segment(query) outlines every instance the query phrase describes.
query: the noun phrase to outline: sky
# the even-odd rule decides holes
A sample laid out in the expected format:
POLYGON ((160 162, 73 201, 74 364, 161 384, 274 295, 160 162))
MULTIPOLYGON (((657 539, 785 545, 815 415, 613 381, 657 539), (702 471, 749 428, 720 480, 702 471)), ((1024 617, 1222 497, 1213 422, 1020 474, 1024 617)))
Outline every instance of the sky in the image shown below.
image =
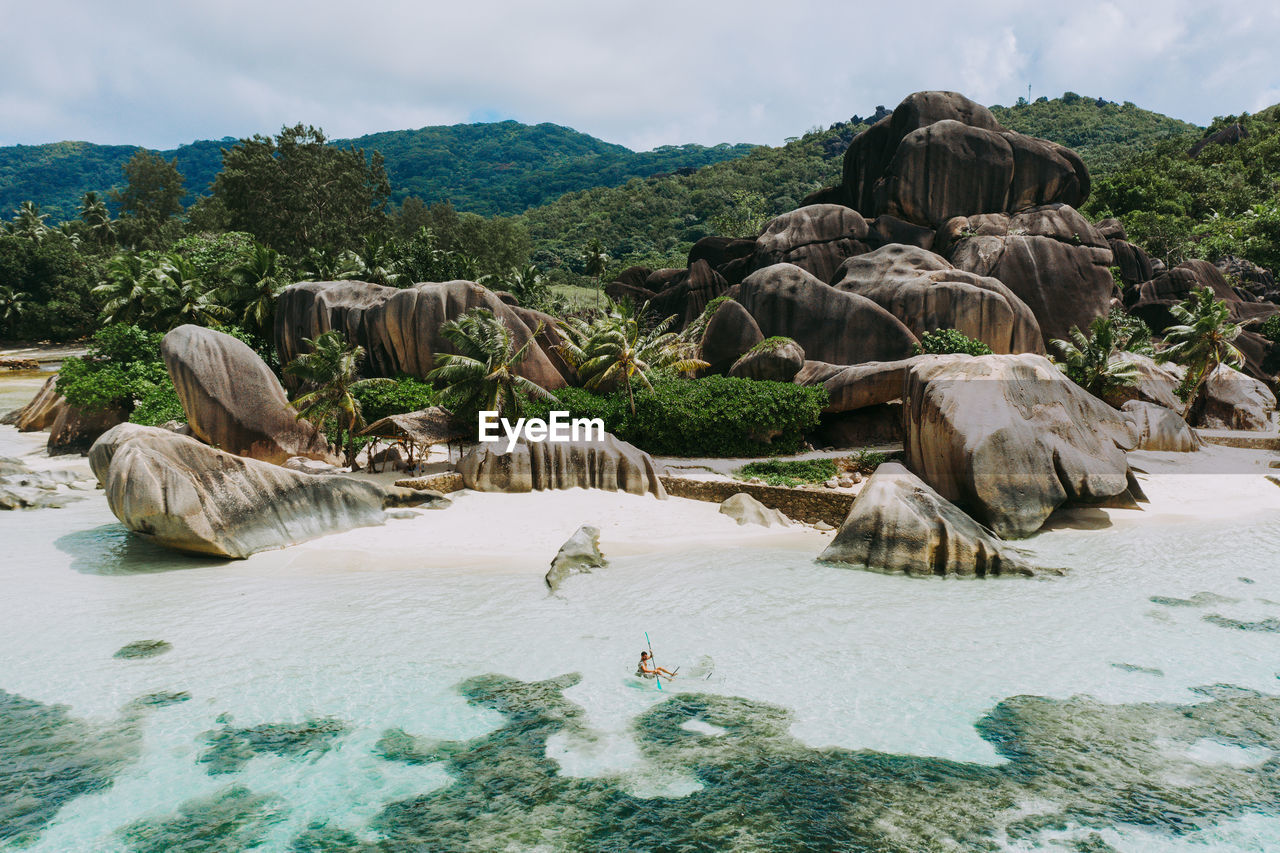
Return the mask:
POLYGON ((987 104, 1012 104, 1020 96, 1057 96, 1067 91, 1135 104, 1196 123, 1280 102, 1280 2, 1256 2, 973 0, 878 2, 823 0, 700 2, 435 0, 163 0, 0 0, 0 145, 76 140, 167 149, 192 140, 269 134, 300 121, 321 127, 334 139, 430 125, 504 119, 561 124, 640 151, 664 144, 738 142, 778 144, 811 128, 892 107, 914 90, 950 89, 987 104))

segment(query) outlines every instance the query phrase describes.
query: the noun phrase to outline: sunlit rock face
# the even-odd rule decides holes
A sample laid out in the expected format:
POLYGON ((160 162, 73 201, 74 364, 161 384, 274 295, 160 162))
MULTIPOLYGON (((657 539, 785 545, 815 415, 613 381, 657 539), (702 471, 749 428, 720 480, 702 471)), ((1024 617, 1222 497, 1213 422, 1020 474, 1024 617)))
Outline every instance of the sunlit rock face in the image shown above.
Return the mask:
POLYGON ((915 364, 906 378, 904 392, 905 464, 945 499, 960 506, 1003 538, 1023 538, 1037 531, 1055 509, 1069 501, 1087 503, 1140 494, 1124 455, 1134 442, 1128 418, 1083 390, 1044 357, 1030 354, 940 359, 915 364))
POLYGON ((215 330, 185 324, 170 331, 161 342, 161 354, 193 435, 206 443, 236 455, 258 459, 280 465, 292 457, 300 456, 323 461, 336 461, 328 442, 309 421, 299 419, 277 377, 250 347, 234 337, 215 330))
POLYGON ((918 575, 950 575, 986 577, 1035 574, 1032 564, 898 463, 881 464, 857 496, 849 514, 820 559, 828 562, 843 563, 879 572, 918 575))
MULTIPOLYGON (((275 342, 282 364, 307 351, 305 341, 332 329, 342 331, 347 340, 365 347, 368 371, 375 376, 394 377, 405 373, 422 379, 434 368, 436 353, 455 353, 453 345, 439 333, 442 325, 477 308, 489 310, 509 328, 517 350, 530 340, 535 330, 528 327, 515 310, 501 301, 496 294, 473 282, 459 281, 420 284, 401 289, 360 282, 304 282, 287 287, 276 300, 275 342)), ((547 389, 563 388, 567 382, 540 346, 532 346, 517 372, 547 389)))
POLYGON ((384 523, 387 505, 447 506, 448 501, 437 493, 387 487, 343 476, 305 474, 210 448, 191 438, 160 429, 123 424, 104 434, 90 451, 90 464, 104 487, 110 510, 128 529, 173 550, 241 559, 257 552, 291 545, 330 533, 384 523))
POLYGON ((462 459, 458 467, 467 488, 479 491, 508 492, 525 492, 558 489, 583 488, 625 492, 638 495, 649 494, 664 500, 667 495, 660 478, 663 472, 650 455, 606 432, 602 441, 521 441, 508 451, 505 441, 479 444, 462 459))

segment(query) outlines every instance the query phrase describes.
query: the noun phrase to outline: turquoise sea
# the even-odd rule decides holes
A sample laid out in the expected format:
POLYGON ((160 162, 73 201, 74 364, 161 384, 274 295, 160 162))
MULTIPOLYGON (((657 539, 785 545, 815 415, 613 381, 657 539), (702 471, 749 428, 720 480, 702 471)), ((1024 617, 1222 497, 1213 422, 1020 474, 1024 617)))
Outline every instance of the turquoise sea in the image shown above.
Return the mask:
MULTIPOLYGON (((115 522, 99 492, 67 508, 0 514, 0 851, 868 850, 1254 851, 1280 849, 1280 532, 1274 512, 1220 520, 1053 531, 1029 543, 1040 563, 1068 568, 1064 578, 978 581, 906 579, 831 567, 793 550, 705 548, 613 559, 609 568, 570 581, 553 597, 540 578, 550 557, 510 543, 513 560, 489 569, 444 565, 424 546, 418 566, 384 565, 376 549, 309 548, 232 563, 176 556, 130 536, 115 522), (647 630, 664 667, 715 660, 709 678, 678 680, 662 692, 630 677, 647 630)), ((449 509, 379 528, 390 542, 418 526, 449 525, 449 509)), ((0 456, 12 455, 14 432, 2 427, 0 456)))

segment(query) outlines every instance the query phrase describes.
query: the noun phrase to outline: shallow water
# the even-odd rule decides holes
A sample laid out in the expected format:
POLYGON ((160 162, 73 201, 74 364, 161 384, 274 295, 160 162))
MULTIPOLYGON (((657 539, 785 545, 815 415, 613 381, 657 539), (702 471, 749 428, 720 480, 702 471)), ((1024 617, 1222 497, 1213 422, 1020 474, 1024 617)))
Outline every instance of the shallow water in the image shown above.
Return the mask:
MULTIPOLYGON (((1063 579, 1001 581, 906 579, 831 567, 791 551, 721 549, 620 559, 547 595, 540 575, 551 555, 533 554, 488 571, 437 566, 382 568, 377 557, 325 559, 326 548, 277 552, 234 563, 177 557, 126 534, 97 495, 63 509, 0 515, 0 846, 34 850, 680 849, 1257 850, 1280 845, 1280 635, 1264 627, 1280 617, 1280 529, 1273 514, 1235 520, 1049 532, 1030 543, 1038 562, 1070 569, 1063 579), (715 659, 711 678, 658 689, 629 677, 647 630, 664 667, 715 659)), ((383 527, 391 540, 408 525, 448 525, 448 510, 383 527)))

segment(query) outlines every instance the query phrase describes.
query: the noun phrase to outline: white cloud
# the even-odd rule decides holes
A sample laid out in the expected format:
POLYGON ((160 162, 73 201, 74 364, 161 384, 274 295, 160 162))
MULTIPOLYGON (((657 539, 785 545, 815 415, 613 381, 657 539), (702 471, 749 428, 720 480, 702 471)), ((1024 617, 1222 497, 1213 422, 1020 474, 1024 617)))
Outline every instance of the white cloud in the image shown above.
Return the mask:
POLYGON ((676 3, 668 0, 567 0, 542 4, 473 0, 466 2, 224 0, 194 3, 68 0, 58 4, 6 2, 0 10, 0 30, 8 36, 0 53, 0 145, 74 139, 168 147, 190 139, 268 133, 296 120, 321 125, 332 137, 466 120, 478 114, 560 123, 636 148, 683 142, 777 142, 812 127, 895 104, 911 90, 953 88, 986 103, 1012 103, 1031 83, 1035 96, 1068 90, 1134 103, 1202 123, 1214 116, 1265 106, 1280 89, 1280 68, 1271 49, 1280 39, 1280 10, 1243 0, 1206 4, 1184 0, 1086 0, 1068 5, 989 0, 895 4, 815 0, 676 3))

